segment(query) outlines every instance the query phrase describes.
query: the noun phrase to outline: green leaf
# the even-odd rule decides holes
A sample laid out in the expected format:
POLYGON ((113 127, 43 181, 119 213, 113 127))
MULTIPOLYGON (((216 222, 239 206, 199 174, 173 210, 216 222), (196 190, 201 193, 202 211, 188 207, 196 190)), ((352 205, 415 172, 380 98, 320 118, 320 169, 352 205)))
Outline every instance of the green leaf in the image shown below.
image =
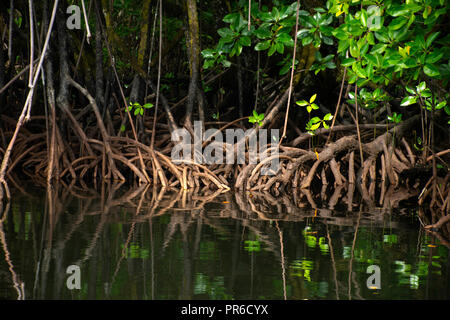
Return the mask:
POLYGON ((205 60, 203 65, 203 69, 207 69, 214 65, 214 60, 205 60))
POLYGON ((445 109, 444 109, 446 113, 446 114, 450 116, 450 106, 446 104, 445 107, 445 109))
POLYGON ((251 38, 247 36, 246 36, 239 38, 239 43, 243 46, 250 46, 251 44, 251 38))
POLYGON ((355 98, 355 94, 353 92, 349 92, 348 94, 349 98, 354 100, 355 98))
POLYGON ((270 48, 267 54, 269 55, 267 56, 272 56, 276 51, 276 45, 274 42, 270 47, 270 48))
POLYGON ((325 44, 329 45, 333 45, 333 39, 327 36, 323 36, 322 39, 325 44))
POLYGON ((230 26, 231 29, 238 32, 243 29, 243 28, 246 24, 246 22, 243 18, 241 14, 237 14, 236 18, 233 21, 230 26))
POLYGON ((285 63, 282 67, 279 72, 279 75, 283 75, 287 73, 290 69, 291 68, 291 64, 289 63, 285 63))
POLYGON ((259 42, 258 45, 257 43, 254 49, 257 51, 261 51, 266 50, 270 47, 270 40, 266 40, 268 41, 259 42))
POLYGON ((394 17, 402 16, 408 13, 410 9, 403 5, 396 5, 398 6, 394 6, 390 8, 389 7, 388 14, 389 14, 394 17))
POLYGON ((330 61, 330 62, 325 63, 325 66, 330 69, 334 69, 336 68, 336 64, 334 62, 330 61))
POLYGON ((408 96, 404 98, 401 102, 401 106, 407 106, 413 104, 415 104, 417 101, 417 97, 415 96, 408 96))
POLYGON ((360 48, 360 56, 364 56, 368 50, 369 49, 369 45, 370 44, 366 43, 360 48))
MULTIPOLYGON (((334 37, 340 40, 347 40, 349 38, 348 34, 344 31, 340 29, 335 29, 332 33, 334 37)), ((302 30, 306 30, 308 29, 304 29, 302 30)))
POLYGON ((255 34, 257 38, 261 39, 265 39, 270 38, 272 34, 269 28, 261 26, 261 27, 257 29, 254 33, 255 34))
POLYGON ((367 11, 363 9, 361 12, 360 18, 361 20, 361 24, 365 27, 367 27, 367 21, 368 17, 367 15, 367 11))
POLYGON ((297 37, 300 39, 302 39, 309 35, 310 31, 309 29, 302 29, 297 32, 297 37))
POLYGON ((333 119, 333 115, 330 113, 329 113, 325 115, 324 118, 325 121, 329 121, 333 119))
POLYGON ((302 46, 306 46, 310 44, 313 40, 313 37, 311 36, 309 36, 302 39, 302 46))
POLYGON ((375 45, 375 43, 374 34, 371 32, 369 32, 366 37, 367 43, 370 45, 375 45))
POLYGON ((311 107, 313 110, 318 110, 319 108, 317 104, 313 103, 312 102, 311 107))
POLYGON ((238 13, 229 13, 231 14, 227 14, 222 20, 227 23, 232 23, 238 19, 240 14, 238 13))
POLYGON ((308 105, 307 108, 307 112, 310 113, 311 113, 312 109, 311 105, 308 105))
POLYGON ((434 107, 436 108, 434 109, 439 110, 446 106, 446 101, 443 101, 441 102, 434 107))
POLYGON ((418 86, 416 88, 419 93, 423 92, 426 88, 426 83, 427 82, 423 81, 421 82, 420 82, 418 86))
POLYGON ((426 46, 427 48, 431 46, 432 43, 440 33, 441 32, 436 32, 432 34, 427 38, 426 42, 426 46))
POLYGON ((376 66, 379 66, 379 61, 378 61, 376 56, 371 54, 368 54, 364 56, 365 60, 366 60, 376 66))
POLYGON ((121 125, 120 130, 121 132, 125 132, 126 128, 125 125, 121 125))
POLYGON ((354 44, 350 45, 350 52, 351 56, 355 58, 359 58, 359 49, 356 44, 352 43, 354 44))
POLYGON ((358 79, 356 82, 356 83, 358 87, 362 87, 366 85, 368 82, 369 84, 369 79, 358 79))
POLYGON ((268 12, 262 12, 259 14, 259 18, 260 17, 262 21, 266 22, 270 22, 274 20, 272 14, 268 12))
POLYGON ((310 126, 310 130, 313 131, 317 130, 320 126, 321 123, 320 122, 315 124, 314 124, 310 126))
POLYGON ((375 32, 375 37, 380 41, 384 43, 388 43, 389 42, 389 38, 387 34, 388 33, 382 32, 381 30, 377 32, 375 32))
POLYGON ((140 108, 136 108, 134 112, 134 115, 137 116, 139 114, 140 110, 140 108))
POLYGON ((315 100, 317 96, 317 94, 315 94, 312 96, 311 97, 309 101, 309 103, 313 103, 315 100))
POLYGON ((331 15, 323 15, 319 21, 319 25, 323 27, 323 26, 327 26, 331 24, 333 20, 333 16, 331 15))
POLYGON ((151 103, 146 103, 148 104, 144 104, 143 107, 144 108, 148 109, 153 107, 153 104, 151 103))
POLYGON ((278 21, 280 18, 280 13, 278 9, 276 8, 278 7, 273 7, 272 11, 272 15, 275 20, 278 21))
POLYGON ((415 44, 423 48, 424 50, 425 48, 425 42, 424 35, 421 33, 417 35, 415 39, 415 44))
POLYGON ((427 98, 432 96, 432 94, 431 90, 427 88, 427 89, 424 90, 419 94, 423 97, 427 98))
POLYGON ((277 37, 277 42, 279 42, 283 44, 284 45, 291 47, 294 45, 294 41, 289 34, 285 33, 280 33, 277 37))
POLYGON ((346 51, 350 44, 350 41, 348 40, 340 40, 338 44, 338 51, 336 52, 340 53, 346 51))
POLYGON ((423 68, 424 73, 430 77, 436 77, 440 75, 440 73, 437 67, 432 64, 428 64, 427 62, 423 68))
POLYGON ((224 67, 227 68, 231 66, 231 62, 227 60, 224 60, 221 62, 224 67))
POLYGON ((444 53, 441 51, 435 50, 437 51, 434 51, 428 55, 427 55, 425 60, 427 64, 432 64, 437 62, 443 57, 444 53))
POLYGON ((402 17, 399 17, 395 19, 389 24, 388 29, 391 31, 400 29, 402 26, 406 24, 408 20, 406 18, 402 17))
POLYGON ((203 58, 206 59, 213 59, 214 57, 214 50, 210 49, 206 49, 201 52, 203 58))
POLYGON ((231 29, 227 28, 222 28, 217 30, 218 34, 223 38, 230 38, 232 39, 235 35, 235 34, 231 29))
POLYGON ((320 123, 321 121, 322 120, 318 117, 313 117, 309 122, 312 124, 320 123))
POLYGON ((363 78, 367 78, 367 76, 366 72, 362 66, 360 62, 358 62, 352 65, 352 69, 359 77, 363 78))
POLYGON ((313 28, 313 27, 317 26, 317 22, 316 21, 313 17, 309 16, 305 16, 304 19, 305 26, 309 28, 313 28))
POLYGON ((277 42, 276 45, 276 50, 279 54, 283 54, 284 52, 284 47, 283 43, 277 42))
POLYGON ((308 104, 308 102, 304 100, 299 100, 301 101, 297 101, 296 104, 300 106, 307 106, 308 104))
POLYGON ((360 21, 356 20, 349 21, 349 23, 347 23, 348 27, 348 32, 352 34, 355 37, 359 37, 364 32, 364 28, 361 26, 360 21))
POLYGON ((377 53, 381 54, 382 53, 386 50, 387 46, 388 45, 384 44, 379 43, 375 45, 372 48, 371 53, 374 54, 372 53, 377 53))
POLYGON ((407 86, 405 88, 407 92, 413 95, 415 95, 415 91, 411 88, 407 86))
POLYGON ((334 29, 333 27, 329 26, 320 26, 319 29, 322 34, 326 36, 332 36, 332 32, 334 29))

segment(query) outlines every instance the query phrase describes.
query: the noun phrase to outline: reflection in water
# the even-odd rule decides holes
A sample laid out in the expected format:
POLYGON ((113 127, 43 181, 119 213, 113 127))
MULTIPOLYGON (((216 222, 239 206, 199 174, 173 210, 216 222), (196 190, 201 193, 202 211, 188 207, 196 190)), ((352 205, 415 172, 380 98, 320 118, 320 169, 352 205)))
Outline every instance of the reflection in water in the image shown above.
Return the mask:
POLYGON ((194 192, 160 189, 144 186, 127 190, 121 185, 103 185, 99 193, 92 190, 55 186, 44 190, 38 189, 25 195, 16 192, 11 202, 1 207, 0 238, 2 246, 0 264, 0 299, 446 299, 450 297, 449 275, 450 267, 448 250, 443 234, 425 233, 418 222, 416 209, 392 210, 378 207, 364 200, 358 205, 351 189, 347 194, 337 187, 326 204, 309 191, 300 191, 284 197, 261 192, 194 192), (79 265, 81 272, 81 290, 68 290, 66 269, 71 265, 79 265), (381 272, 381 289, 375 290, 366 287, 369 265, 379 265, 381 272))

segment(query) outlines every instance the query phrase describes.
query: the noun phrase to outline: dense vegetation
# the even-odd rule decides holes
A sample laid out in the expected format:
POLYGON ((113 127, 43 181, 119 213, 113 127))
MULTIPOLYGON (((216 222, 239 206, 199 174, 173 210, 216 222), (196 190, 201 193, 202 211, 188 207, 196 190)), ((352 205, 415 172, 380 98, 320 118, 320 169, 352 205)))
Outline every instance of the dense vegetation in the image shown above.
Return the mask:
POLYGON ((366 202, 383 201, 388 186, 414 189, 416 200, 444 213, 450 210, 450 190, 448 169, 450 41, 447 25, 449 6, 445 0, 369 1, 285 1, 151 0, 12 1, 0 9, 0 33, 3 39, 0 54, 0 150, 3 160, 0 170, 1 194, 9 195, 7 181, 17 182, 25 175, 39 182, 92 183, 106 179, 142 183, 160 184, 165 187, 264 190, 279 194, 294 188, 308 189, 316 186, 344 186, 351 198, 356 185, 366 202), (172 146, 171 133, 182 126, 192 133, 195 120, 202 120, 204 128, 279 128, 282 132, 279 146, 281 169, 276 176, 261 175, 260 170, 267 163, 238 165, 222 164, 207 166, 192 162, 176 165, 169 159, 172 146))

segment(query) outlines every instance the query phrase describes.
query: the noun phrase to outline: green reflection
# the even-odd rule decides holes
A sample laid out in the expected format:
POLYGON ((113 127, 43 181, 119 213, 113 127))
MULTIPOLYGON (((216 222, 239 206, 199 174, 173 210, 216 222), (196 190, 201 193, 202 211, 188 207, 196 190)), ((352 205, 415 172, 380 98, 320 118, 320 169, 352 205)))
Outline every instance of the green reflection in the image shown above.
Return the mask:
POLYGON ((370 215, 361 217, 358 225, 351 213, 332 213, 349 220, 322 218, 315 210, 304 210, 300 216, 285 214, 275 208, 266 216, 283 216, 278 221, 261 219, 229 194, 220 195, 210 199, 201 210, 183 207, 191 203, 193 208, 198 208, 198 200, 190 193, 185 200, 177 193, 167 193, 160 197, 157 209, 152 209, 156 198, 153 194, 140 194, 126 201, 120 199, 132 192, 110 190, 102 197, 79 197, 63 190, 55 191, 50 198, 45 191, 37 190, 32 197, 15 194, 2 228, 8 251, 8 262, 3 248, 0 257, 0 299, 17 299, 17 294, 10 268, 12 262, 18 282, 23 282, 25 297, 29 299, 284 299, 325 299, 449 299, 449 250, 435 238, 421 231, 416 222, 392 215, 374 222, 370 215), (82 290, 68 290, 65 284, 67 278, 66 269, 71 264, 80 265, 82 290), (366 287, 367 269, 371 265, 379 265, 381 272, 381 290, 372 290, 366 287), (136 214, 139 203, 141 211, 136 214))

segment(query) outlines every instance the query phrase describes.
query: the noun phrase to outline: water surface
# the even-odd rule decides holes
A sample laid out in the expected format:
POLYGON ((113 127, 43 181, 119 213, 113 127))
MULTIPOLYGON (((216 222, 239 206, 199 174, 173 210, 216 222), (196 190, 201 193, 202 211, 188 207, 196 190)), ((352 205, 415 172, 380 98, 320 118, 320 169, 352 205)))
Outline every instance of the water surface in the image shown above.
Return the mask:
POLYGON ((315 210, 304 200, 295 200, 258 194, 181 192, 147 188, 136 189, 122 187, 105 186, 98 192, 71 187, 33 188, 15 192, 9 205, 2 205, 6 217, 0 229, 1 242, 0 259, 0 299, 341 299, 450 299, 449 275, 450 265, 448 248, 421 229, 415 208, 391 209, 373 208, 369 211, 358 205, 349 213, 344 205, 315 210), (69 290, 66 284, 69 275, 65 272, 70 265, 80 266, 81 289, 69 290), (380 267, 381 288, 367 287, 367 267, 374 264, 380 267))

